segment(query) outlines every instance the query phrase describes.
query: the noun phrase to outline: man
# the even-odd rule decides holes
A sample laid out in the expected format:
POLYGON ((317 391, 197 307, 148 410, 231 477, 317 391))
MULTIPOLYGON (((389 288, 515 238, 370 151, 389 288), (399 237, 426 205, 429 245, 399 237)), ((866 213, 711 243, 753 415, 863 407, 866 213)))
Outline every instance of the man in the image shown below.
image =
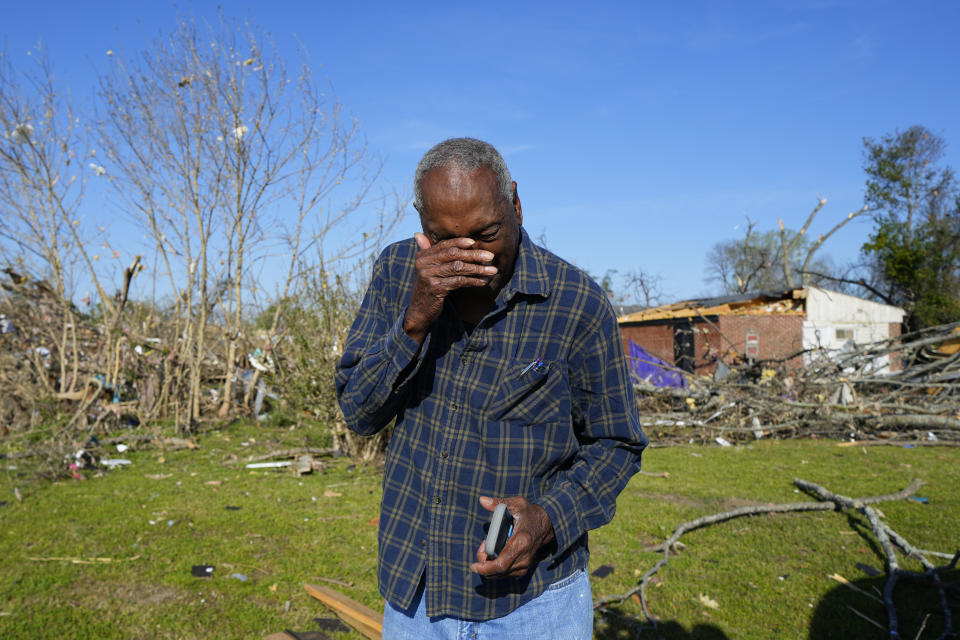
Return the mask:
POLYGON ((374 266, 371 283, 349 334, 336 375, 337 396, 349 427, 361 434, 372 434, 396 420, 385 465, 379 533, 379 588, 385 599, 384 638, 490 637, 495 638, 592 638, 592 603, 587 568, 587 531, 607 523, 614 514, 616 497, 639 467, 646 439, 639 425, 615 316, 603 290, 580 271, 532 242, 522 226, 522 209, 515 185, 500 154, 486 142, 462 137, 444 141, 426 153, 414 174, 415 204, 424 232, 387 247, 374 266), (505 502, 514 519, 514 532, 496 559, 484 552, 485 525, 498 502, 505 502))

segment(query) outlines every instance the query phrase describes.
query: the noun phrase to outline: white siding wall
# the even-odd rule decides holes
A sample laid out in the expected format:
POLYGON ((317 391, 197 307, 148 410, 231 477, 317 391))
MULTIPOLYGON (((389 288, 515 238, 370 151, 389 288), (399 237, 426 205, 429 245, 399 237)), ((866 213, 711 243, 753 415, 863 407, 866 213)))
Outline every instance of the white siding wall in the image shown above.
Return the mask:
MULTIPOLYGON (((803 325, 803 347, 809 349, 824 348, 828 353, 835 353, 889 338, 889 323, 900 323, 905 312, 900 308, 873 302, 853 296, 816 288, 807 288, 806 318, 803 325)), ((886 371, 889 363, 886 357, 878 359, 874 364, 878 372, 886 371)), ((816 353, 807 357, 817 357, 816 353)))

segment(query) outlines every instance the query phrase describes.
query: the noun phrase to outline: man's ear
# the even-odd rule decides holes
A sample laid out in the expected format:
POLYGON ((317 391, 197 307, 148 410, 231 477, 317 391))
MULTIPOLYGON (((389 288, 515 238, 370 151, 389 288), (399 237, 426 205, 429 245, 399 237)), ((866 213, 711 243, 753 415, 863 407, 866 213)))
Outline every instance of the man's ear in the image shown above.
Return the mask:
POLYGON ((517 184, 516 181, 512 181, 513 200, 513 204, 517 217, 518 225, 522 225, 522 206, 518 194, 517 184))

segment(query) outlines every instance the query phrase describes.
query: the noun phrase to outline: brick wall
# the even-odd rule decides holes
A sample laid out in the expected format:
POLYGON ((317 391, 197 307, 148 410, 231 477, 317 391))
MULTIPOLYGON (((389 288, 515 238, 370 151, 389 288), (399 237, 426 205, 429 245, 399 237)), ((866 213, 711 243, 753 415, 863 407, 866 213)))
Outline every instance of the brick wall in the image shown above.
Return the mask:
MULTIPOLYGON (((748 332, 756 333, 759 338, 759 350, 758 359, 780 359, 800 352, 803 348, 802 341, 804 316, 798 315, 769 314, 771 315, 762 315, 722 316, 717 324, 726 337, 736 345, 737 351, 743 355, 746 345, 746 336, 748 332)), ((789 363, 796 367, 802 364, 798 357, 789 363)), ((725 340, 724 344, 729 345, 725 340)))
POLYGON ((671 364, 674 362, 673 340, 673 326, 668 324, 661 324, 657 325, 620 326, 624 352, 629 358, 629 341, 632 340, 653 355, 671 364))
MULTIPOLYGON (((745 353, 747 331, 756 332, 759 337, 759 359, 779 359, 802 351, 802 337, 803 315, 772 315, 721 316, 710 323, 695 318, 694 325, 695 362, 697 374, 711 374, 715 368, 716 357, 720 356, 726 361, 731 361, 734 353, 741 356, 745 353)), ((629 340, 633 340, 652 354, 669 363, 674 364, 674 337, 673 324, 660 324, 620 326, 625 353, 629 354, 629 340)), ((794 366, 801 365, 799 357, 790 363, 794 366)))

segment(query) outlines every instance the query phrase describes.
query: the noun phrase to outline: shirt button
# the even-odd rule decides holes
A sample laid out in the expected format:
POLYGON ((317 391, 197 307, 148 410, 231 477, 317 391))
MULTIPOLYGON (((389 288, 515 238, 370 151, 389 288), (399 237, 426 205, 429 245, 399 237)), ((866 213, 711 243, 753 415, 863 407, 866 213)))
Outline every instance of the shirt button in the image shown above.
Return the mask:
POLYGON ((425 547, 427 546, 427 542, 425 539, 421 539, 420 542, 421 547, 425 547))
POLYGON ((445 460, 448 456, 448 452, 444 451, 440 453, 440 457, 445 460))
POLYGON ((434 500, 435 503, 439 505, 442 501, 440 497, 435 497, 434 500))
POLYGON ((451 403, 450 407, 452 411, 458 411, 459 409, 459 405, 456 403, 451 403))

